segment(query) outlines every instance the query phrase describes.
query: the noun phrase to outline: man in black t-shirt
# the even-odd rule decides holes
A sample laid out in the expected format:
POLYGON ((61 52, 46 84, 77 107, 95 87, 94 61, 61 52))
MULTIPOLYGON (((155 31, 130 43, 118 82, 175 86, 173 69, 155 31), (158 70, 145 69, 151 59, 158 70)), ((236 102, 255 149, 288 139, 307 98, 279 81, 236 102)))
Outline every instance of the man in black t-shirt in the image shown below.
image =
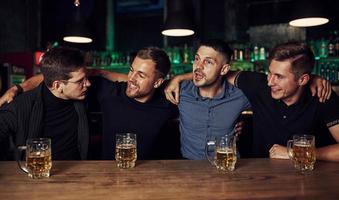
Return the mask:
POLYGON ((138 159, 153 159, 156 152, 153 152, 157 140, 162 134, 161 130, 169 120, 177 117, 178 113, 176 106, 167 101, 164 95, 161 86, 165 77, 170 69, 170 62, 166 53, 162 49, 151 47, 142 49, 138 52, 130 68, 128 75, 101 71, 100 74, 111 80, 128 81, 126 82, 112 82, 100 77, 94 77, 91 80, 93 86, 88 94, 92 97, 97 97, 103 116, 103 141, 102 145, 103 151, 103 159, 114 159, 115 149, 115 134, 120 133, 130 132, 137 134, 137 153, 138 159))
POLYGON ((296 43, 292 42, 280 45, 273 49, 271 55, 268 75, 252 72, 241 72, 234 74, 231 81, 242 90, 249 100, 252 106, 253 111, 253 152, 255 157, 265 157, 269 156, 273 158, 288 159, 287 151, 285 146, 288 140, 292 139, 292 135, 310 134, 315 135, 317 148, 316 153, 317 159, 324 160, 339 161, 339 97, 333 92, 330 98, 323 103, 320 103, 317 97, 313 97, 308 89, 309 80, 315 62, 313 53, 309 47, 302 43, 296 43), (325 133, 316 132, 321 125, 326 125, 333 138, 332 137, 333 144, 328 144, 322 147, 320 143, 321 139, 325 133))

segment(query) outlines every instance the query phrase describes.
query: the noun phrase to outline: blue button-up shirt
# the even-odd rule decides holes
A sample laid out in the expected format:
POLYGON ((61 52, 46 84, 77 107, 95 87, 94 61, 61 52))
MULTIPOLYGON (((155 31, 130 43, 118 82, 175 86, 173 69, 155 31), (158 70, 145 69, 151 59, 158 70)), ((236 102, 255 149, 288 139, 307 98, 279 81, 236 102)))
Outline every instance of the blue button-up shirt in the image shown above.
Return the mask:
POLYGON ((205 147, 207 139, 216 136, 220 136, 230 134, 233 132, 234 126, 237 119, 243 110, 250 108, 249 102, 240 89, 233 86, 224 81, 223 86, 224 90, 219 94, 212 98, 201 97, 198 92, 198 88, 194 85, 192 81, 185 81, 181 83, 179 108, 180 116, 181 150, 183 157, 190 159, 205 159, 205 147))

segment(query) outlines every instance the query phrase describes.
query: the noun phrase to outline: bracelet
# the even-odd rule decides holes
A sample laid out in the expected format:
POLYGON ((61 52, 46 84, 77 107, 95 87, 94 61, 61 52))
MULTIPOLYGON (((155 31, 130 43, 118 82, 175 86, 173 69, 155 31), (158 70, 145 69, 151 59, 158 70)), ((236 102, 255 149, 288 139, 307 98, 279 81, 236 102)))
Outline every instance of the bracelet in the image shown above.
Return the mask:
POLYGON ((17 88, 17 94, 15 95, 18 95, 22 93, 23 93, 23 89, 19 84, 15 84, 15 85, 17 88))

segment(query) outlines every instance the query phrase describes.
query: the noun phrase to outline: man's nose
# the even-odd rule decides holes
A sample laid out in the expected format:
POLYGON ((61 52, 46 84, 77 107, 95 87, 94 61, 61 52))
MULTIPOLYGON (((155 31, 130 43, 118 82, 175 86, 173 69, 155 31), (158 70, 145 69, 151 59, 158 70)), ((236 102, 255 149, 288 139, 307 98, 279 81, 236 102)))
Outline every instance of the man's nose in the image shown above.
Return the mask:
POLYGON ((267 79, 268 86, 270 86, 274 85, 274 76, 270 75, 269 75, 268 74, 267 79))
POLYGON ((135 79, 136 73, 130 72, 128 76, 128 78, 130 81, 134 81, 135 79))
POLYGON ((87 87, 91 86, 91 84, 89 80, 87 79, 86 78, 85 86, 87 87))
POLYGON ((202 61, 198 61, 197 63, 196 61, 196 65, 195 68, 198 69, 203 69, 203 62, 202 61))

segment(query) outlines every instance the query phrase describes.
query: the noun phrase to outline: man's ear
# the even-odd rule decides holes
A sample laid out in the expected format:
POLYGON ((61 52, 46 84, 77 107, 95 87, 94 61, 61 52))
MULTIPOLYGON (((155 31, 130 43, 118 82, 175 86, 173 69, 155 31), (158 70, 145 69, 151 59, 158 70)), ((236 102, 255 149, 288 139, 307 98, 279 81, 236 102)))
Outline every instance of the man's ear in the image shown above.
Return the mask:
POLYGON ((164 82, 164 78, 161 78, 157 79, 157 80, 154 84, 154 88, 156 88, 160 87, 163 82, 164 82))
POLYGON ((230 67, 230 64, 224 64, 222 67, 220 75, 224 75, 227 74, 227 73, 230 69, 231 65, 230 67))
POLYGON ((310 75, 308 74, 304 74, 300 76, 298 80, 298 84, 301 86, 303 86, 307 84, 308 83, 310 79, 310 75))
POLYGON ((54 81, 53 80, 52 87, 51 89, 55 91, 59 91, 57 92, 62 93, 63 91, 64 83, 58 80, 54 81))

